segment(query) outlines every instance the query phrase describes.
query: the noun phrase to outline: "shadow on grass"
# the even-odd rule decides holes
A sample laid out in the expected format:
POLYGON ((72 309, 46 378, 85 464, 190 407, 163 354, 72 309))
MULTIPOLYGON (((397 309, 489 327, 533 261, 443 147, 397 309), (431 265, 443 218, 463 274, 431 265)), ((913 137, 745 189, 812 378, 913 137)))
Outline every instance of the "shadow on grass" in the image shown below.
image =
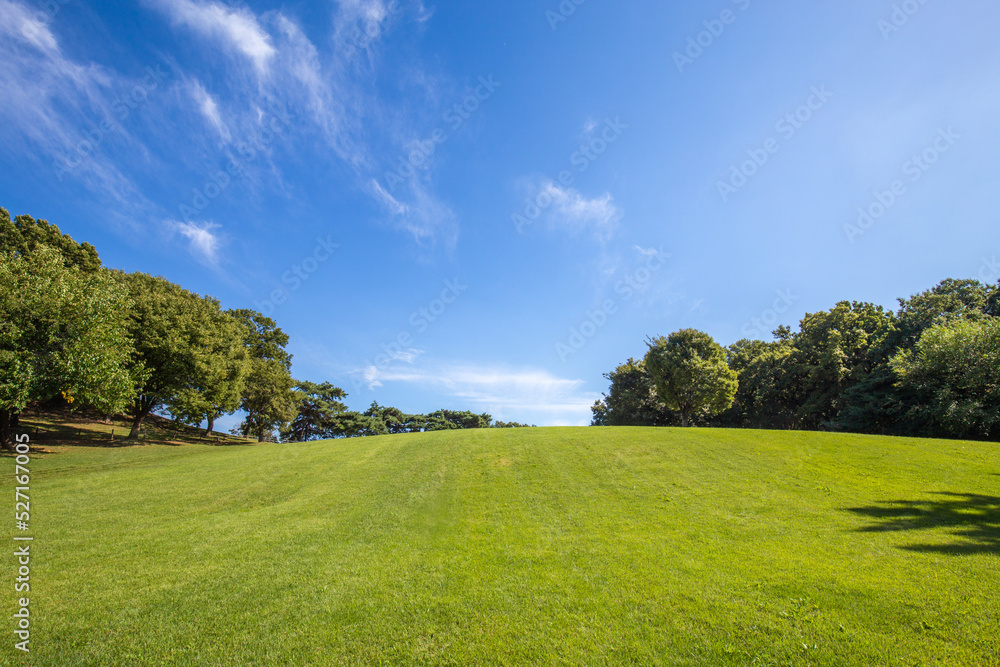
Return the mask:
POLYGON ((245 446, 251 444, 248 440, 216 432, 206 436, 202 429, 180 424, 156 415, 148 416, 138 439, 128 439, 132 420, 120 415, 109 419, 83 411, 75 412, 59 408, 47 410, 29 410, 21 415, 20 422, 15 431, 29 434, 33 450, 37 453, 47 453, 40 449, 46 446, 71 446, 113 448, 153 445, 178 446, 192 444, 215 446, 245 446))
POLYGON ((847 509, 851 512, 875 520, 872 524, 859 528, 858 532, 910 531, 945 529, 955 538, 952 542, 935 544, 915 544, 899 547, 910 551, 956 555, 964 555, 988 553, 1000 555, 1000 497, 965 493, 935 492, 941 499, 916 501, 884 501, 875 506, 847 509))

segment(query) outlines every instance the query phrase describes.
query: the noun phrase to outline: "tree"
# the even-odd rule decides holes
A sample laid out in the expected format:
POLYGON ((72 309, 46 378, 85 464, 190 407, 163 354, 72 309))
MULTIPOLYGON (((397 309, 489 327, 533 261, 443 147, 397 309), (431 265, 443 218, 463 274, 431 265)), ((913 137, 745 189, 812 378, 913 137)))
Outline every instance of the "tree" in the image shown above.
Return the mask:
POLYGON ((301 397, 298 407, 298 413, 289 426, 281 432, 283 439, 292 442, 304 442, 317 439, 326 439, 336 437, 341 434, 341 417, 348 412, 346 405, 339 400, 348 396, 344 390, 328 382, 318 384, 306 381, 298 383, 296 388, 301 397))
MULTIPOLYGON (((212 393, 213 374, 225 375, 226 356, 232 353, 232 345, 238 345, 237 328, 221 315, 218 301, 192 293, 162 278, 140 273, 128 274, 115 270, 116 278, 128 289, 133 305, 129 320, 129 332, 137 353, 134 368, 145 369, 146 374, 135 395, 132 407, 133 424, 128 438, 137 438, 145 418, 157 407, 173 402, 193 410, 195 403, 212 393)), ((217 395, 216 399, 225 401, 224 397, 217 395)))
POLYGON ((216 418, 235 412, 239 408, 250 364, 246 348, 243 343, 242 326, 230 313, 221 311, 215 302, 214 307, 207 305, 200 344, 202 349, 195 362, 191 379, 188 385, 177 391, 166 403, 171 413, 185 421, 197 425, 204 419, 207 425, 205 435, 211 435, 216 418))
POLYGON ((75 266, 68 267, 57 249, 38 244, 27 254, 0 253, 0 443, 9 448, 11 431, 17 415, 31 401, 45 400, 61 395, 77 405, 90 405, 104 412, 121 410, 130 398, 135 380, 142 378, 145 369, 137 368, 131 374, 125 369, 133 351, 125 326, 129 304, 127 292, 105 271, 85 271, 75 266))
POLYGON ((986 319, 958 319, 932 326, 923 333, 913 350, 903 350, 891 359, 891 367, 898 377, 900 386, 911 389, 919 399, 911 408, 911 416, 932 433, 948 437, 1000 439, 1000 317, 986 319))
POLYGON ((673 413, 658 398, 651 378, 647 372, 643 361, 629 358, 627 362, 618 366, 613 372, 603 374, 611 383, 609 390, 591 409, 593 414, 592 425, 605 426, 668 426, 677 425, 678 421, 673 413))
POLYGON ((897 321, 892 312, 871 303, 842 301, 830 310, 806 315, 800 323, 800 330, 793 338, 794 350, 789 361, 789 371, 794 374, 799 403, 796 413, 798 427, 815 428, 833 423, 847 404, 846 397, 850 389, 866 378, 881 365, 887 364, 897 321))
POLYGON ((774 331, 777 341, 741 340, 727 348, 727 361, 730 368, 737 373, 739 385, 732 407, 720 415, 720 422, 724 425, 753 428, 791 428, 796 423, 797 385, 789 362, 794 349, 789 331, 785 328, 774 331))
POLYGON ((291 357, 284 349, 289 339, 273 320, 253 310, 244 309, 228 311, 241 325, 243 341, 249 357, 249 367, 240 405, 247 416, 237 429, 244 437, 256 436, 259 442, 265 442, 274 431, 283 429, 294 419, 301 396, 294 388, 298 384, 290 375, 291 357))
POLYGON ((899 301, 900 305, 898 316, 901 338, 897 344, 900 348, 912 348, 924 331, 937 324, 946 323, 955 319, 982 319, 991 313, 997 298, 997 289, 983 284, 977 280, 965 279, 961 280, 946 279, 931 289, 899 301))
POLYGON ((66 267, 76 267, 86 272, 94 272, 102 267, 96 249, 88 243, 78 244, 69 236, 61 232, 58 227, 44 220, 36 220, 27 215, 18 216, 12 221, 7 210, 0 207, 0 252, 6 252, 20 256, 28 256, 41 246, 49 247, 57 251, 66 267))
POLYGON ((699 413, 718 414, 732 405, 738 386, 737 374, 727 366, 725 350, 707 334, 693 329, 684 329, 670 335, 647 341, 648 349, 644 362, 658 396, 668 408, 679 412, 682 426, 687 427, 692 416, 699 413))

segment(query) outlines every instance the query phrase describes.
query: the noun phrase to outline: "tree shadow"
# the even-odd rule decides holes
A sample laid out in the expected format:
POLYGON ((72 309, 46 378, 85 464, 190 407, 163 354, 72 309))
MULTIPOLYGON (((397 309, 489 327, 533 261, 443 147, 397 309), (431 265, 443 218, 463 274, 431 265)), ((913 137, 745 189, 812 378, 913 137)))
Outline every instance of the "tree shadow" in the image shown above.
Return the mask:
POLYGON ((965 493, 934 492, 940 499, 916 501, 883 501, 874 506, 846 509, 851 512, 871 519, 875 522, 860 528, 856 532, 888 532, 895 531, 946 530, 954 539, 948 543, 928 544, 914 544, 898 547, 909 551, 955 555, 988 554, 1000 554, 1000 497, 965 493))

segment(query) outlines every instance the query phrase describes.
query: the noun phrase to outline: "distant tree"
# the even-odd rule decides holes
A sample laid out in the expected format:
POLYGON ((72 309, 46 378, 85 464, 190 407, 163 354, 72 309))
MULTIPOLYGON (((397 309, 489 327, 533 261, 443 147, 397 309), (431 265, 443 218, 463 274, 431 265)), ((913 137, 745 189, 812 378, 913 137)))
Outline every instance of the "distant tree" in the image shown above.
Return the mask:
POLYGON ((249 357, 249 367, 240 405, 246 416, 236 430, 245 437, 255 437, 262 443, 272 436, 273 432, 282 430, 294 419, 301 395, 293 388, 298 384, 290 375, 291 355, 284 350, 289 338, 273 320, 255 311, 245 309, 228 311, 241 325, 244 345, 249 357))
POLYGON ((47 400, 61 395, 75 405, 90 405, 105 413, 120 411, 129 401, 135 380, 143 378, 144 368, 131 373, 125 369, 133 351, 125 326, 129 305, 127 292, 106 271, 85 271, 76 266, 67 266, 58 250, 40 244, 26 255, 0 252, 0 442, 7 448, 17 415, 29 402, 47 400))
POLYGON ((682 426, 687 428, 693 415, 701 413, 708 415, 716 414, 727 409, 732 405, 738 386, 737 374, 727 366, 725 350, 707 334, 693 329, 684 329, 670 335, 647 341, 648 349, 644 362, 658 396, 668 408, 679 412, 682 426))
POLYGON ((294 388, 300 393, 300 400, 297 409, 297 414, 289 426, 282 431, 282 439, 292 442, 304 442, 312 440, 333 438, 343 434, 342 418, 348 411, 347 406, 339 400, 348 396, 344 390, 328 382, 318 383, 303 381, 294 388))
POLYGON ((592 425, 601 426, 670 426, 679 424, 678 418, 657 396, 652 379, 646 370, 644 362, 629 358, 627 362, 618 366, 613 372, 603 374, 605 378, 611 382, 608 392, 590 408, 593 414, 592 425))
POLYGON ((61 232, 58 227, 44 220, 37 220, 27 215, 18 216, 12 221, 7 210, 0 207, 0 252, 5 252, 20 256, 29 255, 41 246, 52 248, 57 251, 66 267, 76 267, 86 272, 94 272, 101 268, 101 262, 95 248, 88 243, 78 244, 69 236, 61 232))
POLYGON ((903 350, 892 359, 891 365, 898 377, 901 386, 912 390, 919 400, 911 409, 911 417, 933 434, 957 438, 1000 439, 1000 317, 985 319, 958 319, 932 326, 926 330, 912 350, 903 350))

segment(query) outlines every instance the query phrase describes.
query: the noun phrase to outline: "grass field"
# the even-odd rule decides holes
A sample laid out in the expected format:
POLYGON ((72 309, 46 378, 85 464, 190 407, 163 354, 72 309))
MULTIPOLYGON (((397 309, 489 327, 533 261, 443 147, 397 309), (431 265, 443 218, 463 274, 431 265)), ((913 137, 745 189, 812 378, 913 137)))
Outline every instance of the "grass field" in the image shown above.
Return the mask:
MULTIPOLYGON (((32 462, 31 654, 14 656, 12 632, 0 654, 8 664, 63 665, 366 665, 588 664, 611 665, 999 665, 1000 657, 1000 445, 811 433, 621 428, 580 428, 443 432, 292 445, 229 446, 55 447, 32 462)), ((14 609, 12 558, 6 558, 4 608, 14 609)))

